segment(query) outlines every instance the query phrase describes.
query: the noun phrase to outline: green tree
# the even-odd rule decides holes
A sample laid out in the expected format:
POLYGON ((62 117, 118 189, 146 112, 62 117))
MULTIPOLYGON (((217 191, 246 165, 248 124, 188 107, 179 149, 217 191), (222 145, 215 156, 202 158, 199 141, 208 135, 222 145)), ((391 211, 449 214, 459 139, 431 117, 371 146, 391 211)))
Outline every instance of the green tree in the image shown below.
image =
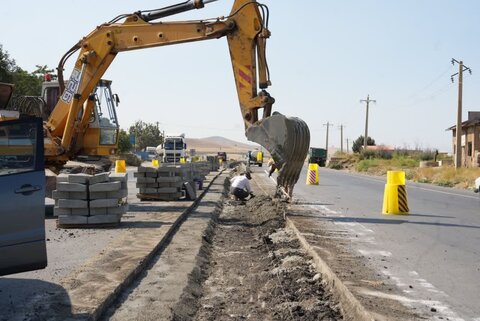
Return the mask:
MULTIPOLYGON (((29 73, 16 65, 15 60, 10 57, 8 52, 3 50, 3 47, 0 43, 0 82, 13 83, 15 86, 14 96, 39 96, 41 93, 41 87, 43 79, 43 73, 40 77, 36 72, 32 73, 29 73)), ((37 66, 37 72, 42 70, 42 68, 47 71, 47 66, 37 66)))
POLYGON ((131 144, 129 139, 129 135, 125 130, 121 129, 119 133, 118 142, 118 152, 120 153, 124 153, 129 152, 132 148, 132 144, 131 144))
MULTIPOLYGON (((352 147, 352 151, 355 153, 359 153, 362 151, 364 144, 364 137, 365 136, 361 135, 354 141, 352 147)), ((375 146, 375 140, 368 136, 367 141, 367 146, 375 146)))
POLYGON ((11 83, 13 83, 13 73, 16 68, 15 60, 11 59, 8 53, 8 52, 3 50, 3 47, 0 43, 0 82, 11 83))
POLYGON ((21 68, 17 67, 13 75, 13 82, 15 85, 15 89, 14 94, 17 96, 41 96, 41 90, 43 78, 29 73, 21 68))
POLYGON ((129 128, 129 133, 135 135, 135 148, 138 150, 144 150, 148 146, 157 146, 163 142, 163 137, 157 125, 158 124, 148 123, 139 120, 135 122, 135 124, 129 128))

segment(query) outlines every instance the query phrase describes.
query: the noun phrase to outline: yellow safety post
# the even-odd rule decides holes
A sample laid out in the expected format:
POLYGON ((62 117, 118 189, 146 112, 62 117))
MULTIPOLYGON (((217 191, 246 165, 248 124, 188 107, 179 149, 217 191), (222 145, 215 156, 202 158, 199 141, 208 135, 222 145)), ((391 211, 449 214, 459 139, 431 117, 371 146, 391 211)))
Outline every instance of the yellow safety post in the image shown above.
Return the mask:
POLYGON ((153 159, 152 162, 152 166, 155 167, 159 167, 159 161, 157 159, 153 159))
POLYGON ((116 160, 115 165, 115 172, 118 173, 126 173, 126 165, 125 160, 116 160))
POLYGON ((314 163, 310 163, 308 169, 306 183, 308 185, 318 185, 319 183, 319 179, 318 164, 314 163))
POLYGON ((408 202, 405 181, 405 172, 401 171, 387 171, 387 182, 385 186, 384 195, 382 214, 409 214, 408 202))

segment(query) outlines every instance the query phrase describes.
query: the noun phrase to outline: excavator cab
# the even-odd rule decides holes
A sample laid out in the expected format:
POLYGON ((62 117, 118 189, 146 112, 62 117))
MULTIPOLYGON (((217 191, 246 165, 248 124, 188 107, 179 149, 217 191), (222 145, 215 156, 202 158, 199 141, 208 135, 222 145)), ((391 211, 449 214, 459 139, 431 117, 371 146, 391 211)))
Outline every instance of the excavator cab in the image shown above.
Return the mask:
POLYGON ((88 155, 103 155, 112 154, 116 153, 119 128, 119 126, 116 109, 119 103, 118 95, 112 93, 111 86, 112 81, 101 79, 98 83, 93 94, 94 102, 94 106, 88 122, 88 126, 85 131, 84 139, 81 154, 88 155))

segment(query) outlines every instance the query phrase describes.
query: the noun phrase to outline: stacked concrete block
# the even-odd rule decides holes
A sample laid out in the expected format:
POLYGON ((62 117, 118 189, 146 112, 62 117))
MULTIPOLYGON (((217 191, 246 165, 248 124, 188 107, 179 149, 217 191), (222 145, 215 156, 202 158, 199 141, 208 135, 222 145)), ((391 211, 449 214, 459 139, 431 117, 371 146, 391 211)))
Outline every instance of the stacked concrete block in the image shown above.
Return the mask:
POLYGON ((179 199, 184 195, 182 189, 186 170, 180 166, 176 166, 152 167, 140 166, 134 175, 137 179, 136 187, 138 188, 139 192, 136 196, 143 200, 159 200, 170 201, 179 199))
POLYGON ((196 197, 196 192, 197 188, 201 189, 206 176, 212 171, 213 162, 208 161, 204 162, 198 162, 173 165, 164 163, 161 167, 145 166, 140 166, 134 175, 137 179, 136 187, 138 188, 138 192, 137 197, 143 200, 160 200, 165 201, 178 200, 183 197, 193 201, 196 197))
POLYGON ((203 162, 209 166, 209 171, 218 171, 220 166, 219 164, 218 157, 214 156, 207 156, 207 158, 206 162, 203 162))
POLYGON ((53 197, 55 200, 54 215, 58 217, 58 225, 84 225, 107 224, 119 223, 123 214, 126 213, 128 205, 126 199, 128 194, 126 173, 101 173, 96 175, 80 174, 60 174, 57 178, 57 190, 53 191, 53 197))

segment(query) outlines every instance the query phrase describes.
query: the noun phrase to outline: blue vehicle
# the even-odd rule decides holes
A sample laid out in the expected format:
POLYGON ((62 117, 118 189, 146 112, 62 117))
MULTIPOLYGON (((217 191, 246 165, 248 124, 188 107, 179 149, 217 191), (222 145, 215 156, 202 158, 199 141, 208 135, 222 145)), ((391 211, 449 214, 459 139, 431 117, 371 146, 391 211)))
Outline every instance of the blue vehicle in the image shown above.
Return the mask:
POLYGON ((43 126, 41 118, 28 118, 24 119, 4 121, 0 122, 0 257, 0 275, 4 275, 45 268, 47 264, 47 259, 45 235, 45 186, 43 126))

